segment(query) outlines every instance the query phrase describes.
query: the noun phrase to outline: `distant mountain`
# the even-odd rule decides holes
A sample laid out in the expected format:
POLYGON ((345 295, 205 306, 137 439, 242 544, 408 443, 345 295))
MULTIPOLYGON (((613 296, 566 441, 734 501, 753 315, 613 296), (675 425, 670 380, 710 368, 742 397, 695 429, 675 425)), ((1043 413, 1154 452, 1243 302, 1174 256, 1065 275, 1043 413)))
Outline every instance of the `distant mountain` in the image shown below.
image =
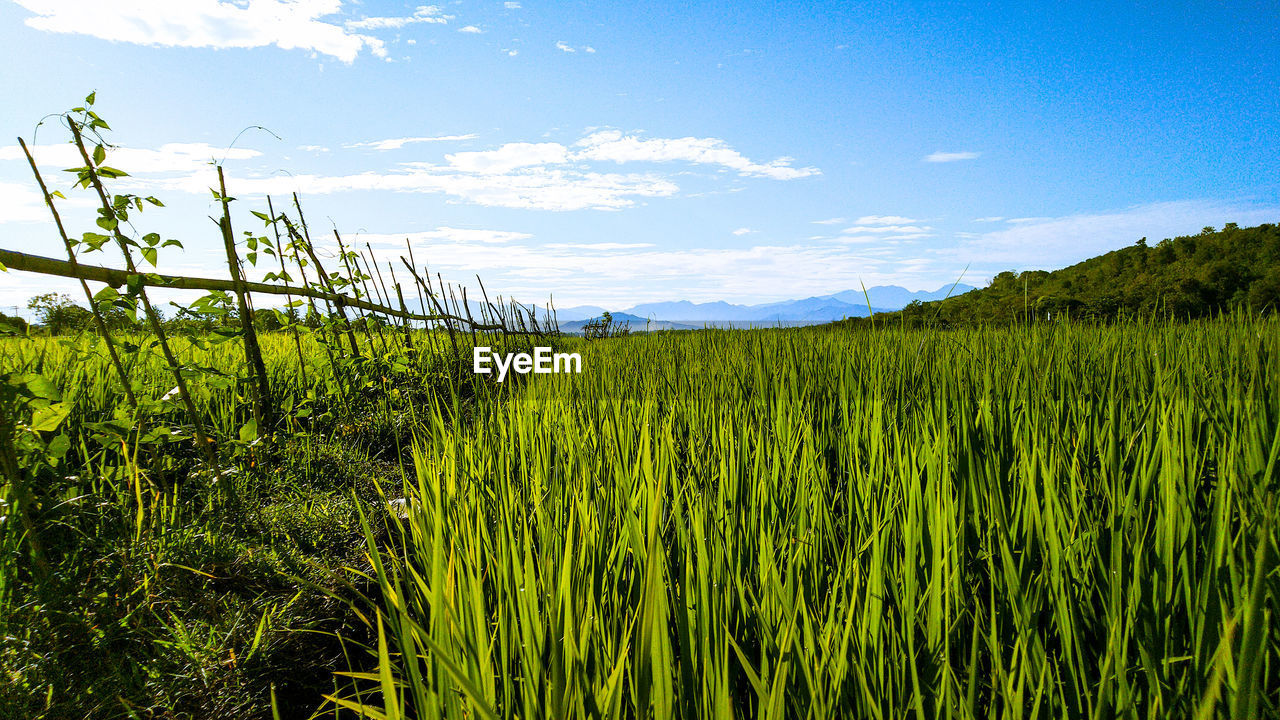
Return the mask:
POLYGON ((731 304, 722 301, 703 303, 694 303, 685 300, 681 301, 648 303, 635 306, 626 310, 626 313, 644 318, 652 318, 671 321, 729 321, 754 319, 755 315, 751 307, 731 304))
MULTIPOLYGON (((695 303, 686 300, 663 302, 643 303, 613 314, 615 322, 628 322, 635 331, 667 329, 696 329, 706 327, 766 327, 804 325, 864 317, 868 314, 866 296, 860 288, 822 296, 753 305, 737 305, 722 301, 695 303)), ((944 298, 950 293, 954 297, 973 290, 971 285, 946 285, 934 291, 910 291, 898 286, 878 286, 868 289, 873 311, 879 313, 896 311, 917 300, 927 302, 944 298)), ((592 304, 554 309, 562 331, 573 333, 580 332, 585 323, 602 315, 606 309, 592 304)), ((483 302, 472 299, 468 304, 474 318, 482 319, 483 302)), ((548 319, 549 310, 544 304, 535 307, 540 324, 548 319)), ((419 307, 417 298, 405 298, 410 308, 416 311, 419 307)))
POLYGON ((690 324, 697 326, 707 325, 720 326, 731 324, 742 327, 778 324, 804 324, 828 322, 849 317, 865 317, 868 313, 866 297, 871 296, 871 310, 878 313, 898 310, 916 300, 923 302, 959 295, 975 289, 967 285, 947 285, 934 291, 910 291, 898 286, 878 286, 869 289, 865 295, 862 290, 848 290, 830 295, 746 306, 722 302, 694 303, 686 300, 640 304, 625 310, 627 314, 656 320, 690 324))
MULTIPOLYGON (((565 308, 554 308, 555 316, 562 324, 567 322, 585 320, 600 316, 606 309, 601 307, 589 305, 584 305, 565 308)), ((540 311, 547 309, 540 307, 540 311)), ((539 311, 539 318, 543 314, 539 311)))
MULTIPOLYGON (((949 293, 952 298, 975 289, 972 285, 956 284, 953 290, 951 283, 933 291, 909 291, 899 286, 878 286, 867 289, 866 295, 870 297, 872 306, 878 308, 883 308, 890 311, 900 309, 914 301, 927 302, 944 299, 949 293)), ((867 301, 861 289, 843 291, 830 297, 856 305, 861 304, 865 309, 867 301)))

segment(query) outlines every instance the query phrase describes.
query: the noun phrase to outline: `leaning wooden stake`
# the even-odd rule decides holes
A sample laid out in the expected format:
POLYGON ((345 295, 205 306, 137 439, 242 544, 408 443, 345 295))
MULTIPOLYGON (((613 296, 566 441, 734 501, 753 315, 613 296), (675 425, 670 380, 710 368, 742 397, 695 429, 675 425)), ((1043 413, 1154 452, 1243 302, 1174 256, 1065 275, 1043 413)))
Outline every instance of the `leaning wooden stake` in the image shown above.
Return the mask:
MULTIPOLYGON (((398 301, 401 311, 408 315, 409 311, 406 305, 402 291, 401 286, 396 279, 393 262, 388 261, 389 272, 392 278, 398 301)), ((411 350, 415 349, 412 337, 410 321, 406 318, 402 322, 402 330, 407 347, 411 350)))
MULTIPOLYGON (((304 389, 308 387, 305 356, 303 351, 299 332, 297 327, 298 319, 293 303, 292 294, 286 294, 288 313, 290 320, 290 328, 299 360, 299 371, 302 383, 304 389)), ((282 277, 281 281, 288 285, 288 275, 284 258, 284 249, 279 231, 271 197, 268 194, 267 199, 271 223, 276 242, 275 253, 279 262, 282 277)))
MULTIPOLYGON (((347 280, 351 287, 353 293, 357 299, 361 299, 361 293, 359 288, 356 284, 356 274, 352 269, 345 246, 339 233, 335 227, 334 235, 339 245, 340 257, 347 272, 347 280)), ((371 352, 376 355, 372 333, 369 328, 368 314, 367 311, 361 311, 361 323, 366 336, 369 341, 371 352)), ((386 349, 385 342, 383 349, 385 354, 386 349)))
MULTIPOLYGON (((202 450, 211 472, 217 474, 217 461, 213 442, 206 433, 202 422, 192 399, 181 367, 168 344, 165 332, 144 288, 139 286, 138 295, 143 304, 146 316, 176 383, 179 393, 192 424, 196 439, 202 450)), ((74 140, 85 164, 87 174, 98 195, 107 220, 114 222, 113 235, 121 251, 130 274, 139 274, 129 249, 129 243, 119 228, 118 219, 85 146, 78 124, 74 119, 68 118, 74 140)))
MULTIPOLYGON (((426 307, 426 299, 423 294, 426 293, 426 297, 430 297, 431 293, 417 272, 416 265, 413 261, 412 247, 409 246, 409 253, 410 257, 407 261, 402 255, 400 259, 414 280, 418 288, 418 297, 423 316, 430 315, 426 307)), ((431 345, 431 350, 434 358, 440 357, 443 353, 437 342, 434 323, 426 324, 427 336, 431 345)), ((407 238, 405 245, 409 245, 407 238)))
POLYGON ((329 277, 314 250, 307 224, 303 215, 298 196, 294 192, 293 197, 305 240, 304 248, 315 266, 323 287, 331 294, 337 296, 338 300, 335 304, 335 309, 344 327, 353 357, 360 358, 361 354, 349 321, 344 310, 344 305, 341 301, 341 294, 336 292, 329 277))
MULTIPOLYGON (((125 395, 130 407, 136 411, 138 404, 127 373, 120 359, 112 339, 86 281, 81 277, 77 277, 86 297, 96 329, 105 342, 112 364, 121 380, 125 395)), ((52 198, 38 170, 31 153, 22 138, 18 138, 18 142, 25 154, 46 203, 52 214, 68 255, 68 260, 77 271, 79 267, 74 250, 74 245, 67 234, 52 198)))
POLYGON ((257 337, 236 249, 229 210, 229 204, 224 177, 223 168, 219 165, 217 169, 222 216, 218 223, 221 229, 231 279, 234 284, 242 330, 244 349, 254 391, 254 417, 260 432, 265 433, 272 426, 273 416, 270 400, 269 382, 257 337))

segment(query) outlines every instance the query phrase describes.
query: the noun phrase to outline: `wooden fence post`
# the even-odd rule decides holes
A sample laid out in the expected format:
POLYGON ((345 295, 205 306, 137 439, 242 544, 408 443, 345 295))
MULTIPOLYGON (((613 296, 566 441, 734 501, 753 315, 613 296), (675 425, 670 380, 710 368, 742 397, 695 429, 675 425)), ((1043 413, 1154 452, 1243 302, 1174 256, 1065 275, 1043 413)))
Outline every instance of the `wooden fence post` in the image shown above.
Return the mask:
POLYGON ((298 196, 294 192, 293 197, 305 239, 304 247, 308 255, 315 266, 324 288, 338 299, 334 303, 335 309, 343 324, 353 356, 357 358, 362 357, 353 331, 345 313, 341 294, 335 292, 331 281, 315 252, 314 247, 310 238, 307 224, 303 215, 298 196))
POLYGON ((254 415, 260 434, 271 428, 273 415, 270 403, 270 388, 254 325, 254 319, 249 305, 235 244, 229 211, 229 202, 226 189, 223 168, 219 165, 217 169, 221 206, 224 214, 218 223, 221 229, 231 278, 234 285, 242 328, 244 348, 255 396, 254 415))
MULTIPOLYGON (((304 389, 308 385, 305 359, 297 326, 299 319, 293 306, 292 294, 286 294, 288 313, 290 320, 290 328, 299 360, 299 370, 304 389)), ((276 242, 275 253, 278 259, 282 276, 281 281, 288 285, 288 276, 284 258, 284 251, 271 198, 268 194, 267 199, 272 227, 276 242)))

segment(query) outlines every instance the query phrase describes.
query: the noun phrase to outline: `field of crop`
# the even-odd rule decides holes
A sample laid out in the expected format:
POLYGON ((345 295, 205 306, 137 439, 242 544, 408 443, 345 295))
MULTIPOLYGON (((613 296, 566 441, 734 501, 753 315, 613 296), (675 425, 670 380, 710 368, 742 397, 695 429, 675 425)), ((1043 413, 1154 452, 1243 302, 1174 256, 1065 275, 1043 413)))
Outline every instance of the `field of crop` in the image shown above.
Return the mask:
MULTIPOLYGON (((200 408, 221 438, 228 471, 210 479, 188 437, 168 443, 112 414, 121 402, 108 364, 83 341, 7 340, 0 361, 11 384, 41 376, 71 409, 58 431, 71 447, 37 471, 31 525, 3 522, 0 598, 0 717, 272 717, 415 717, 1133 717, 1280 717, 1280 579, 1276 538, 1280 523, 1280 324, 1241 315, 1191 324, 1045 325, 941 332, 884 327, 667 333, 568 344, 583 355, 583 373, 482 382, 441 356, 367 368, 359 379, 333 380, 320 344, 311 344, 305 384, 288 334, 263 338, 277 400, 315 408, 276 433, 241 433, 249 417, 235 385, 200 387, 200 408)), ((230 372, 239 361, 231 343, 186 351, 230 372)), ((138 384, 157 399, 170 389, 159 364, 138 384)))

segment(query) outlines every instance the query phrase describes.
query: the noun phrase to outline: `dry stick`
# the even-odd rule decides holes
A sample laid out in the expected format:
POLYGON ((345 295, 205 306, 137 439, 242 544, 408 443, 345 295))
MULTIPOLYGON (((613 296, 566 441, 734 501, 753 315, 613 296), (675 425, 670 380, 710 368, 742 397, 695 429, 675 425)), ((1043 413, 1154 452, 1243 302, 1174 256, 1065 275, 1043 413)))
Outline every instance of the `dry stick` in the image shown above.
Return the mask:
MULTIPOLYGON (((367 297, 376 297, 379 305, 389 306, 378 289, 377 283, 373 283, 374 293, 369 292, 369 281, 372 277, 369 268, 369 263, 362 253, 353 249, 355 256, 355 266, 360 276, 361 284, 367 297), (363 260, 365 267, 361 271, 360 264, 363 260)), ((389 351, 389 347, 382 329, 382 317, 374 317, 378 321, 375 328, 385 353, 389 351)))
MULTIPOLYGON (((290 236, 294 262, 298 267, 304 288, 310 288, 310 284, 306 274, 304 262, 298 253, 298 245, 303 244, 303 240, 283 213, 280 218, 285 222, 286 228, 290 236)), ((321 344, 324 348, 334 374, 335 382, 344 405, 346 400, 343 385, 346 376, 339 366, 328 341, 322 341, 321 344)), ((329 332, 332 336, 333 346, 341 350, 341 336, 332 322, 333 312, 333 305, 325 298, 326 313, 323 317, 322 329, 329 332)), ((308 308, 317 318, 321 317, 317 310, 313 297, 307 294, 308 308)))
POLYGON ((254 417, 260 432, 266 432, 272 425, 273 415, 270 403, 270 387, 256 332, 237 253, 231 222, 223 168, 219 165, 217 169, 220 195, 219 200, 224 214, 218 222, 221 229, 231 279, 234 284, 241 324, 246 360, 250 370, 250 381, 255 391, 254 417))
MULTIPOLYGON (((299 360, 299 370, 304 390, 308 385, 305 357, 303 351, 297 324, 298 319, 296 311, 293 305, 292 294, 286 294, 289 311, 290 327, 299 360)), ((269 212, 272 222, 272 227, 276 242, 275 251, 280 264, 281 276, 281 281, 288 285, 288 276, 284 258, 284 251, 271 198, 268 194, 267 199, 269 212)))
MULTIPOLYGON (((425 287, 416 270, 416 263, 414 262, 412 246, 408 238, 405 239, 407 249, 409 254, 409 259, 407 262, 403 256, 401 256, 401 261, 406 267, 410 273, 419 289, 418 294, 419 303, 423 315, 427 315, 426 302, 422 294, 422 288, 425 287)), ((429 324, 424 324, 432 349, 433 357, 437 357, 440 353, 437 347, 437 342, 433 327, 429 324)))
MULTIPOLYGON (((408 310, 403 295, 401 287, 395 276, 394 266, 392 262, 388 261, 389 272, 392 278, 400 308, 407 316, 408 310)), ((411 334, 410 320, 403 319, 402 324, 402 328, 405 342, 410 350, 415 349, 411 334)))
MULTIPOLYGON (((384 304, 391 307, 391 296, 384 281, 383 277, 377 264, 370 244, 366 241, 366 247, 369 253, 366 260, 366 265, 372 264, 376 277, 377 283, 374 288, 381 287, 381 298, 385 298, 384 304)), ((401 328, 404 329, 407 321, 401 317, 401 328)))
MULTIPOLYGON (((169 368, 174 377, 182 400, 192 423, 197 442, 201 447, 211 472, 216 473, 217 464, 212 441, 206 433, 181 371, 181 367, 170 349, 164 330, 143 286, 139 286, 138 292, 151 328, 155 334, 169 368)), ((78 125, 74 119, 68 118, 74 140, 85 163, 88 176, 98 195, 107 219, 117 222, 112 232, 121 251, 130 274, 139 274, 128 248, 129 242, 120 231, 116 214, 87 151, 78 125)))
POLYGON ((314 250, 307 224, 303 215, 297 193, 293 193, 294 203, 299 215, 299 219, 305 238, 304 248, 312 261, 315 265, 323 286, 329 293, 336 296, 334 307, 344 327, 353 357, 360 358, 361 354, 349 321, 344 310, 345 303, 342 295, 336 292, 330 279, 314 250))
MULTIPOLYGON (((353 292, 358 300, 361 296, 359 288, 356 284, 356 273, 352 270, 345 246, 337 229, 335 227, 334 235, 339 245, 340 253, 340 257, 347 272, 347 279, 353 292)), ((374 343, 372 333, 369 328, 368 312, 362 309, 360 315, 364 332, 370 344, 371 352, 374 352, 374 343)), ((384 343, 384 353, 386 351, 384 343)))
POLYGON ((462 305, 467 317, 470 327, 473 343, 473 347, 478 344, 476 336, 475 322, 471 315, 465 287, 462 287, 462 305))
POLYGON ((453 289, 452 283, 449 284, 448 291, 449 298, 453 306, 453 314, 457 315, 461 315, 458 302, 453 289))
MULTIPOLYGON (((113 365, 121 380, 128 403, 136 411, 138 404, 126 371, 122 363, 90 289, 83 278, 77 277, 87 299, 93 318, 96 329, 105 342, 113 365)), ((74 250, 74 245, 68 236, 48 190, 35 164, 33 157, 22 138, 18 138, 18 142, 27 158, 45 201, 51 212, 67 252, 69 261, 75 269, 79 269, 74 250)))
MULTIPOLYGON (((410 247, 410 260, 401 257, 402 262, 413 278, 418 288, 419 302, 424 316, 428 315, 423 293, 426 292, 426 297, 431 299, 434 307, 435 301, 429 288, 418 274, 415 266, 412 262, 412 251, 410 247)), ((438 357, 444 353, 438 348, 434 324, 427 324, 427 328, 433 354, 438 357)))
MULTIPOLYGON (((455 359, 461 356, 459 355, 452 322, 446 317, 445 323, 449 333, 451 345, 452 345, 455 359)), ((448 300, 444 292, 444 285, 441 276, 437 272, 437 279, 440 285, 441 291, 441 299, 447 304, 448 300)))
MULTIPOLYGON (((493 314, 495 316, 499 315, 487 296, 487 292, 479 275, 476 273, 476 278, 482 292, 486 305, 493 314)), ((507 337, 507 329, 504 324, 499 323, 502 336, 504 350, 508 346, 507 337)))

